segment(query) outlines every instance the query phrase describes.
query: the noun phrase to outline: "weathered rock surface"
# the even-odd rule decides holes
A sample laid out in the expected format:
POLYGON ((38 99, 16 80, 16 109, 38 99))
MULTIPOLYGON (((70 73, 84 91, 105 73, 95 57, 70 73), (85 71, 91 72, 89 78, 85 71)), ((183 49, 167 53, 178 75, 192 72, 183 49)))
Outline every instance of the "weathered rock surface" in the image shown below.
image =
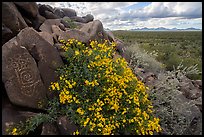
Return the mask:
POLYGON ((56 124, 50 123, 43 123, 41 135, 59 135, 59 132, 56 124))
POLYGON ((6 27, 8 27, 12 32, 14 36, 18 34, 23 28, 27 27, 27 25, 25 21, 18 10, 13 2, 3 2, 2 5, 2 23, 6 25, 6 27))
POLYGON ((70 17, 70 19, 76 22, 86 23, 86 20, 84 18, 77 16, 73 16, 75 17, 70 17))
POLYGON ((76 125, 67 117, 66 116, 62 116, 58 118, 57 123, 58 127, 60 131, 60 134, 65 135, 72 135, 73 133, 74 132, 78 129, 76 125))
POLYGON ((44 5, 39 4, 38 7, 39 14, 46 18, 46 11, 48 11, 54 13, 53 11, 55 10, 51 7, 52 6, 46 5, 42 4, 44 5))
POLYGON ((62 8, 62 10, 64 14, 64 16, 71 17, 77 16, 77 14, 75 10, 68 8, 62 8))
POLYGON ((85 23, 87 23, 93 21, 94 19, 93 15, 89 14, 86 14, 88 15, 81 17, 84 19, 85 23))
POLYGON ((8 127, 18 123, 21 121, 23 122, 28 118, 37 114, 32 112, 26 111, 22 111, 17 107, 13 105, 7 100, 4 99, 4 101, 2 101, 2 135, 8 135, 8 132, 7 134, 6 130, 8 127))
POLYGON ((59 35, 58 40, 65 39, 65 40, 74 38, 75 39, 76 39, 82 42, 83 43, 87 43, 85 44, 89 43, 90 38, 88 33, 75 29, 70 29, 72 30, 68 30, 64 32, 63 32, 59 35))
POLYGON ((14 4, 25 12, 28 14, 26 15, 29 15, 33 17, 34 19, 38 14, 38 7, 36 2, 14 2, 14 4))
POLYGON ((53 95, 51 91, 48 91, 50 84, 50 83, 55 81, 58 79, 55 70, 64 64, 56 48, 39 35, 37 31, 36 31, 32 28, 25 28, 25 29, 21 31, 17 37, 17 42, 18 40, 19 45, 24 46, 30 53, 36 61, 37 63, 40 74, 46 88, 48 97, 50 97, 53 95))
POLYGON ((43 31, 45 32, 39 32, 39 35, 42 37, 52 45, 54 45, 53 36, 47 32, 43 31))
POLYGON ((108 38, 103 28, 103 27, 102 23, 98 20, 94 20, 94 21, 88 23, 83 26, 80 30, 81 31, 82 31, 89 34, 90 40, 93 40, 104 41, 105 38, 107 40, 108 38))
POLYGON ((45 103, 46 101, 46 93, 44 85, 41 80, 39 71, 36 63, 32 56, 29 53, 26 48, 16 42, 16 37, 15 37, 9 41, 2 46, 2 81, 3 81, 9 98, 11 102, 17 105, 24 106, 32 108, 39 108, 38 104, 41 102, 41 103, 45 103))
POLYGON ((13 37, 13 35, 12 31, 3 24, 2 25, 2 45, 8 41, 13 37))
POLYGON ((60 26, 59 25, 61 24, 61 20, 59 19, 47 19, 47 21, 46 19, 42 25, 41 25, 39 29, 42 31, 48 32, 48 33, 52 34, 52 25, 60 26))
POLYGON ((45 13, 44 17, 47 19, 56 19, 60 17, 57 16, 52 12, 46 10, 45 13))

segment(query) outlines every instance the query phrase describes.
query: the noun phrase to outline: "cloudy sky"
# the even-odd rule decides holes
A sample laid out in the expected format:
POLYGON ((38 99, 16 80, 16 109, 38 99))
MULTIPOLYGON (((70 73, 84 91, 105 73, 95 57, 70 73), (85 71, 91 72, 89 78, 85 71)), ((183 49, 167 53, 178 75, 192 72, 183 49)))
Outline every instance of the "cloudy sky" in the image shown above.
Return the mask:
POLYGON ((53 7, 70 8, 74 9, 77 13, 77 16, 84 16, 87 14, 92 14, 95 20, 98 19, 103 23, 104 28, 108 28, 112 30, 116 30, 118 29, 122 30, 147 27, 150 28, 164 27, 169 28, 173 28, 175 27, 180 29, 192 27, 202 29, 202 2, 37 2, 43 4, 47 4, 53 7))

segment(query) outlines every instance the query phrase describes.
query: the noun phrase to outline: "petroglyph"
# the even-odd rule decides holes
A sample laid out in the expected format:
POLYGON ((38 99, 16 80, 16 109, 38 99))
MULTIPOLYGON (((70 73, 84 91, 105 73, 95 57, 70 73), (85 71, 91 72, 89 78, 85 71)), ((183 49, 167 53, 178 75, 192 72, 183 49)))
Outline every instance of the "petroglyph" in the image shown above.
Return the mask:
POLYGON ((40 84, 40 80, 38 80, 36 76, 32 70, 31 65, 31 61, 30 57, 28 53, 22 53, 24 54, 19 54, 12 56, 14 57, 9 58, 8 63, 9 61, 7 69, 8 68, 13 69, 15 73, 17 79, 21 88, 21 92, 23 95, 30 96, 34 96, 32 95, 38 96, 38 92, 36 90, 36 86, 40 84))

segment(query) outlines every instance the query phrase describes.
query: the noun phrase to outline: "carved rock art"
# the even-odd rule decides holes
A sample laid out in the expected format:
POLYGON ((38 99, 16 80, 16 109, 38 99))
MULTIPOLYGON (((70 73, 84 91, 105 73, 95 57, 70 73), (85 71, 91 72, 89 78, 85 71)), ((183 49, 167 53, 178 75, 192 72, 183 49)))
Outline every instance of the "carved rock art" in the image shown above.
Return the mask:
POLYGON ((35 61, 26 49, 26 48, 19 46, 17 42, 16 41, 16 37, 15 37, 9 41, 2 46, 2 79, 5 85, 6 91, 11 102, 17 105, 29 107, 34 108, 39 108, 38 104, 40 103, 38 102, 45 103, 46 99, 46 93, 44 85, 41 80, 39 72, 35 61))

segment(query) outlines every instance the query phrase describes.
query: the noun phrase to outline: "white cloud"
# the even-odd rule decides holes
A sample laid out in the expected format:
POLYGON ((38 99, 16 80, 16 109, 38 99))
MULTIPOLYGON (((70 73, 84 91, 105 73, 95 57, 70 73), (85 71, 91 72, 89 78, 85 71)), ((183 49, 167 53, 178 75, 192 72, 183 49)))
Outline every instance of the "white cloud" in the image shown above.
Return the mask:
POLYGON ((174 28, 172 27, 182 28, 193 27, 202 28, 202 2, 153 2, 148 5, 144 7, 133 10, 127 10, 129 6, 134 6, 140 3, 136 2, 46 2, 39 2, 37 3, 48 4, 54 7, 71 8, 76 10, 78 16, 84 16, 87 14, 92 14, 95 18, 103 22, 104 28, 117 29, 126 29, 146 27, 161 27, 174 28))

